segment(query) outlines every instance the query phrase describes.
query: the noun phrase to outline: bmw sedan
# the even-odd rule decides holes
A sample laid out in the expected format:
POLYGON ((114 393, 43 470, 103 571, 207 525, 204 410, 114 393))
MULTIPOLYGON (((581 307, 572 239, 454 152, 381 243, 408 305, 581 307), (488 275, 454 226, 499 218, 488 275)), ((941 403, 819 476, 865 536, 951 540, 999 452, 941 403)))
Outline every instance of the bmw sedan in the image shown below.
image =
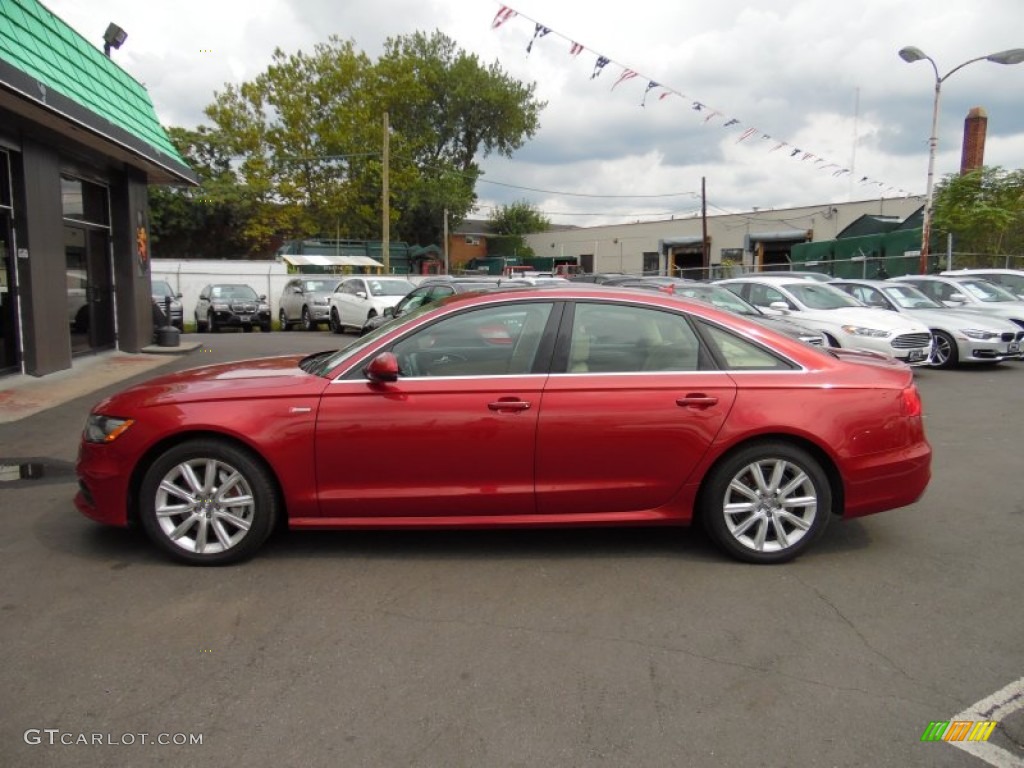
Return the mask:
POLYGON ((931 299, 910 284, 890 281, 868 280, 843 280, 832 284, 837 288, 844 291, 868 306, 895 312, 920 320, 929 326, 934 337, 932 365, 939 368, 951 368, 970 363, 995 363, 1020 357, 1024 332, 1009 321, 973 310, 948 308, 931 299))
POLYGON ((87 418, 77 463, 77 509, 95 521, 120 526, 138 523, 161 550, 186 564, 211 565, 241 560, 257 551, 279 522, 295 530, 573 526, 684 526, 699 521, 727 554, 752 563, 784 562, 809 549, 833 518, 854 518, 915 503, 929 483, 931 455, 923 424, 922 405, 910 367, 881 355, 813 347, 705 303, 634 290, 572 286, 521 289, 455 296, 410 313, 340 351, 211 365, 154 378, 99 401, 87 418))

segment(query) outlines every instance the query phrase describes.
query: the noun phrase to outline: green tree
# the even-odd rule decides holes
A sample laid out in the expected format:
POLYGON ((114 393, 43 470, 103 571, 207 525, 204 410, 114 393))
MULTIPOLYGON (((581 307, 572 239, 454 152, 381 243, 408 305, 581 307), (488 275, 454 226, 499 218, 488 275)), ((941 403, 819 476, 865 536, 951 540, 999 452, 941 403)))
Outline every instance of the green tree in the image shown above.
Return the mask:
POLYGON ((963 175, 949 175, 935 187, 933 226, 940 234, 953 233, 954 247, 957 252, 993 255, 1024 253, 1024 170, 1007 171, 998 167, 984 167, 963 175))
POLYGON ((539 211, 526 201, 518 201, 511 204, 499 206, 493 209, 489 220, 489 226, 494 235, 489 237, 489 253, 496 255, 527 257, 535 255, 533 251, 527 244, 524 236, 531 233, 544 232, 550 227, 550 221, 539 211))
POLYGON ((219 134, 202 126, 195 130, 171 126, 167 131, 170 139, 199 177, 201 187, 152 187, 149 193, 154 255, 162 258, 185 257, 223 258, 255 255, 242 232, 251 212, 251 205, 231 166, 231 156, 219 134))
POLYGON ((534 99, 534 86, 513 81, 495 64, 485 68, 476 58, 461 51, 442 33, 389 38, 380 61, 374 63, 351 42, 333 37, 310 54, 275 51, 270 67, 251 82, 227 86, 205 110, 230 153, 251 214, 245 223, 244 236, 253 244, 265 244, 274 236, 293 237, 340 234, 345 237, 373 239, 380 238, 383 170, 383 119, 389 114, 391 237, 421 244, 439 242, 446 208, 454 226, 463 220, 475 201, 475 184, 480 172, 476 160, 494 152, 509 156, 536 132, 541 104, 534 99))

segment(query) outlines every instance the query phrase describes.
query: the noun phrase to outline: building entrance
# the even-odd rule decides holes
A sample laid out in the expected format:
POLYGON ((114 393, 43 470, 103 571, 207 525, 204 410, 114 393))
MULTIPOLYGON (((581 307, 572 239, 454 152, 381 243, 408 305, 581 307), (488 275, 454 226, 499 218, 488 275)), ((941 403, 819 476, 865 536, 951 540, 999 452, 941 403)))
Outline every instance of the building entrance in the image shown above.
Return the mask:
POLYGON ((67 314, 73 355, 81 354, 112 347, 115 342, 114 302, 107 231, 69 225, 64 227, 67 295, 67 314))

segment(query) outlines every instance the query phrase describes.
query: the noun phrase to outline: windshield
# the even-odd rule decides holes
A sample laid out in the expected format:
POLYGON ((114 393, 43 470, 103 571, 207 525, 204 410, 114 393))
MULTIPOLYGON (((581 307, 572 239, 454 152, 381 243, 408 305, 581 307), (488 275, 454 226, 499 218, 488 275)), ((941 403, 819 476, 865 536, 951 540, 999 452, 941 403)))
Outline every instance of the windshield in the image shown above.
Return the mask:
POLYGON ((1020 295, 1024 295, 1024 276, 1015 274, 1000 274, 991 276, 992 282, 996 282, 1005 289, 1013 293, 1020 295))
POLYGON ((976 299, 982 302, 988 303, 1013 302, 1018 301, 1017 297, 1005 290, 993 284, 983 280, 959 280, 958 285, 966 292, 976 299))
POLYGON ((211 288, 211 298, 257 301, 258 297, 254 289, 246 285, 216 285, 211 288))
POLYGON ((309 280, 303 281, 303 290, 306 292, 332 292, 339 282, 336 278, 333 280, 309 280))
POLYGON ((152 284, 152 296, 165 297, 174 297, 174 293, 171 288, 168 282, 164 281, 154 281, 152 284))
POLYGON ((722 287, 706 285, 676 285, 673 291, 674 295, 702 301, 720 309, 743 315, 762 315, 760 311, 730 291, 722 287))
POLYGON ((367 279, 367 284, 371 295, 376 296, 404 296, 416 287, 407 280, 401 279, 367 279))
POLYGON ((800 284, 794 283, 787 283, 785 287, 796 299, 809 309, 817 309, 828 310, 849 307, 859 307, 864 306, 855 299, 829 286, 812 281, 806 281, 800 284))
POLYGON ((909 309, 934 308, 943 309, 944 306, 935 301, 913 286, 907 285, 884 287, 883 294, 900 308, 909 309))

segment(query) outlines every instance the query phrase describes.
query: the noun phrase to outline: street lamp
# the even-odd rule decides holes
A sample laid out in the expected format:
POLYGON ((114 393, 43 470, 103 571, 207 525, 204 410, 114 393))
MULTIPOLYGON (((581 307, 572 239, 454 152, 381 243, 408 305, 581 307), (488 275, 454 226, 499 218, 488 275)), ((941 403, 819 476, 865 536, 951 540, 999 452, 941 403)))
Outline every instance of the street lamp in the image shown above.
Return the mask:
POLYGON ((953 74, 968 65, 983 60, 1006 65, 1018 64, 1024 61, 1024 48, 1011 49, 974 58, 962 63, 941 76, 934 60, 917 47, 908 46, 899 50, 898 54, 907 64, 926 59, 932 66, 935 77, 934 98, 931 133, 929 140, 929 159, 927 177, 926 199, 923 220, 922 242, 919 268, 922 275, 926 273, 932 218, 934 169, 938 139, 937 135, 941 88, 942 83, 953 74))

